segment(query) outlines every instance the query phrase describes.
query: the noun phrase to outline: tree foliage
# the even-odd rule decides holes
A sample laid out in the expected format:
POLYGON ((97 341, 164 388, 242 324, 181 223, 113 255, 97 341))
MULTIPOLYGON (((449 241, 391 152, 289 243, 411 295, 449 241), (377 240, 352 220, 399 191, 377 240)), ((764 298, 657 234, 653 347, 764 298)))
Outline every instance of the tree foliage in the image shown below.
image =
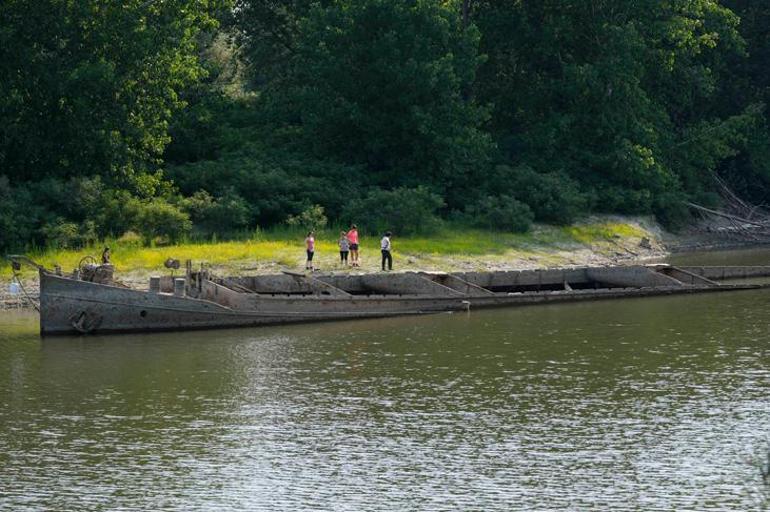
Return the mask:
POLYGON ((521 1, 463 0, 129 0, 122 1, 8 0, 0 4, 0 249, 45 243, 72 245, 137 228, 139 219, 181 227, 177 233, 148 230, 144 237, 178 238, 194 225, 195 233, 229 232, 282 223, 317 205, 332 222, 356 222, 373 230, 416 231, 428 229, 441 217, 463 217, 475 224, 522 231, 533 221, 568 223, 589 212, 653 213, 670 227, 688 222, 687 200, 714 203, 715 174, 757 203, 767 202, 770 185, 770 125, 766 106, 770 97, 770 6, 746 0, 671 0, 663 3, 628 0, 521 1))
POLYGON ((427 185, 443 195, 467 184, 476 167, 485 163, 491 140, 479 128, 486 118, 486 110, 475 102, 463 97, 463 92, 472 82, 480 59, 477 53, 479 31, 461 29, 458 13, 434 1, 393 2, 389 0, 368 0, 353 2, 335 2, 325 7, 316 3, 298 21, 293 54, 287 56, 285 78, 273 97, 283 118, 316 156, 364 167, 369 175, 368 183, 378 186, 410 186, 427 185))
POLYGON ((415 188, 402 187, 389 191, 376 188, 369 191, 365 196, 353 199, 344 207, 342 218, 346 223, 355 223, 369 234, 377 234, 390 230, 400 235, 431 232, 436 229, 439 221, 437 214, 438 210, 444 206, 443 199, 425 187, 420 186, 415 188))
POLYGON ((133 187, 138 193, 153 194, 157 183, 142 174, 160 162, 165 146, 169 143, 168 124, 174 111, 182 106, 179 96, 181 90, 202 78, 202 69, 197 58, 196 33, 212 26, 211 10, 216 6, 214 0, 185 0, 108 2, 101 0, 7 0, 0 4, 0 169, 16 183, 44 178, 101 175, 122 186, 133 187))
POLYGON ((726 63, 745 54, 745 45, 738 31, 739 16, 713 0, 678 0, 657 4, 627 0, 580 0, 567 3, 537 2, 477 2, 474 17, 483 34, 481 51, 490 56, 479 72, 478 95, 495 106, 491 127, 511 161, 524 163, 541 172, 561 171, 596 193, 600 210, 626 212, 654 212, 664 191, 679 190, 678 200, 711 185, 711 176, 725 158, 733 155, 752 128, 757 114, 747 103, 721 114, 716 111, 720 84, 730 76, 726 63))

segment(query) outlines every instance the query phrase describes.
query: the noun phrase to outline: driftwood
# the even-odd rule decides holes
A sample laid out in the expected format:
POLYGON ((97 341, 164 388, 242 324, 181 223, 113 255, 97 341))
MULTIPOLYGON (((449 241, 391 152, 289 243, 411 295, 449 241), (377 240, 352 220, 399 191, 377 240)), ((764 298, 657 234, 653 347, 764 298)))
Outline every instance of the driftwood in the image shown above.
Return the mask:
POLYGON ((723 204, 720 209, 710 208, 687 201, 687 206, 699 213, 702 219, 697 229, 707 232, 712 235, 716 234, 739 242, 743 241, 747 242, 770 243, 770 213, 763 206, 753 205, 741 198, 722 181, 717 176, 716 180, 719 186, 723 204))
POLYGON ((733 221, 742 223, 751 226, 766 228, 769 226, 760 222, 756 222, 727 213, 716 210, 714 210, 698 205, 694 203, 687 202, 686 204, 691 207, 705 213, 713 215, 733 221))

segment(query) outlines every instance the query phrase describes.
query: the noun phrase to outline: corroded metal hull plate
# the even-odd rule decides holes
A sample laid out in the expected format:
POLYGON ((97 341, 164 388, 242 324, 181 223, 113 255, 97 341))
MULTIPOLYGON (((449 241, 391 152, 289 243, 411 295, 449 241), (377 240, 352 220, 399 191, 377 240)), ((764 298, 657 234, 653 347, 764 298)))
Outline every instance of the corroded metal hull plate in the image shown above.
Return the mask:
POLYGON ((42 334, 104 333, 206 329, 435 313, 479 308, 673 294, 711 292, 759 288, 759 285, 716 285, 705 282, 686 284, 658 272, 649 283, 644 283, 642 267, 629 267, 624 270, 594 269, 583 274, 615 284, 607 288, 572 289, 565 280, 563 289, 538 289, 553 283, 539 276, 535 286, 535 274, 516 276, 516 282, 529 288, 519 292, 492 292, 512 279, 482 274, 472 276, 468 274, 445 275, 405 274, 379 275, 369 284, 389 292, 362 294, 351 285, 348 292, 336 287, 346 285, 341 280, 308 278, 308 289, 315 292, 306 294, 242 293, 213 282, 197 280, 197 289, 190 285, 190 296, 179 296, 169 293, 156 293, 75 280, 41 271, 41 307, 40 326, 42 334), (400 285, 408 293, 393 293, 400 285), (419 288, 420 279, 427 282, 424 289, 419 288), (622 286, 626 278, 631 286, 622 286))

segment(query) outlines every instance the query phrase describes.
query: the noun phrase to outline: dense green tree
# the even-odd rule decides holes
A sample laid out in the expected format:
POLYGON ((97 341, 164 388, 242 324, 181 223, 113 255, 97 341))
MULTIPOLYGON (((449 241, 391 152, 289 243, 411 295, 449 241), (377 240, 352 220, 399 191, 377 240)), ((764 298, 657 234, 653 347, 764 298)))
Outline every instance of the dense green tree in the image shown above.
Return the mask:
POLYGON ((298 51, 299 42, 302 36, 301 25, 314 5, 326 6, 332 3, 327 0, 320 1, 316 0, 237 0, 235 10, 235 21, 242 53, 249 65, 247 74, 252 84, 261 89, 271 86, 279 87, 291 68, 292 62, 298 51))
POLYGON ((729 78, 720 83, 720 95, 717 107, 724 110, 733 110, 747 103, 752 103, 762 110, 763 116, 750 135, 740 153, 720 166, 720 174, 738 193, 758 204, 767 204, 770 199, 770 112, 768 108, 770 101, 770 75, 767 71, 770 66, 770 3, 743 0, 725 0, 725 6, 731 9, 741 20, 739 30, 746 43, 747 56, 733 59, 729 63, 729 78))
POLYGON ((713 107, 720 81, 727 79, 725 64, 732 57, 743 53, 743 42, 737 31, 738 17, 713 0, 677 0, 663 3, 628 0, 577 0, 573 2, 476 2, 473 17, 482 32, 482 51, 490 57, 479 73, 478 97, 495 105, 490 128, 510 158, 543 172, 558 171, 572 176, 585 188, 598 191, 599 208, 606 211, 639 212, 665 209, 662 198, 680 201, 685 193, 697 193, 705 187, 718 163, 735 153, 756 120, 754 110, 717 113, 713 107), (663 194, 674 190, 681 194, 663 194))
POLYGON ((217 0, 129 0, 118 2, 102 0, 6 0, 0 4, 0 168, 13 182, 80 175, 103 175, 118 184, 132 187, 138 192, 151 195, 158 183, 147 171, 157 164, 169 139, 167 129, 172 112, 181 106, 178 94, 183 87, 202 78, 202 69, 197 58, 195 38, 199 30, 212 26, 211 12, 220 4, 217 0))
POLYGON ((177 233, 145 232, 174 240, 189 229, 188 214, 198 232, 231 231, 278 223, 320 206, 333 222, 362 215, 370 225, 400 224, 399 230, 422 229, 414 219, 450 214, 476 224, 525 230, 532 220, 567 223, 590 211, 655 214, 670 226, 687 219, 685 200, 718 203, 715 173, 755 202, 767 202, 770 189, 770 74, 770 6, 747 0, 523 0, 503 2, 488 0, 173 0, 7 0, 0 4, 0 249, 31 243, 74 244, 140 227, 140 217, 161 227, 173 218, 185 228, 177 233), (378 220, 377 205, 386 200, 395 207, 378 220), (412 219, 401 210, 423 212, 412 219))
POLYGON ((426 185, 443 194, 453 204, 456 191, 471 182, 474 170, 486 164, 491 141, 479 128, 486 117, 486 110, 463 96, 463 90, 473 81, 479 58, 477 54, 478 31, 462 28, 459 13, 434 1, 420 0, 397 2, 386 0, 335 1, 327 6, 315 4, 295 23, 299 32, 294 41, 282 87, 271 97, 278 105, 279 118, 295 131, 315 156, 366 167, 368 184, 387 187, 426 185))

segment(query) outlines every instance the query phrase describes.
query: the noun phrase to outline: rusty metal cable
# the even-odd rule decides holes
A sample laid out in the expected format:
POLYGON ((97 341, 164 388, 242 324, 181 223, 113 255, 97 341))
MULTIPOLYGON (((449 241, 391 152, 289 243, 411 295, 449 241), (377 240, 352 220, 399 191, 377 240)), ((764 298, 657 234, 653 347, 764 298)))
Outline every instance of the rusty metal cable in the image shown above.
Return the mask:
POLYGON ((19 276, 17 271, 13 268, 13 277, 19 285, 20 288, 24 294, 26 298, 39 313, 40 311, 40 307, 38 303, 33 299, 27 291, 20 277, 19 276))

